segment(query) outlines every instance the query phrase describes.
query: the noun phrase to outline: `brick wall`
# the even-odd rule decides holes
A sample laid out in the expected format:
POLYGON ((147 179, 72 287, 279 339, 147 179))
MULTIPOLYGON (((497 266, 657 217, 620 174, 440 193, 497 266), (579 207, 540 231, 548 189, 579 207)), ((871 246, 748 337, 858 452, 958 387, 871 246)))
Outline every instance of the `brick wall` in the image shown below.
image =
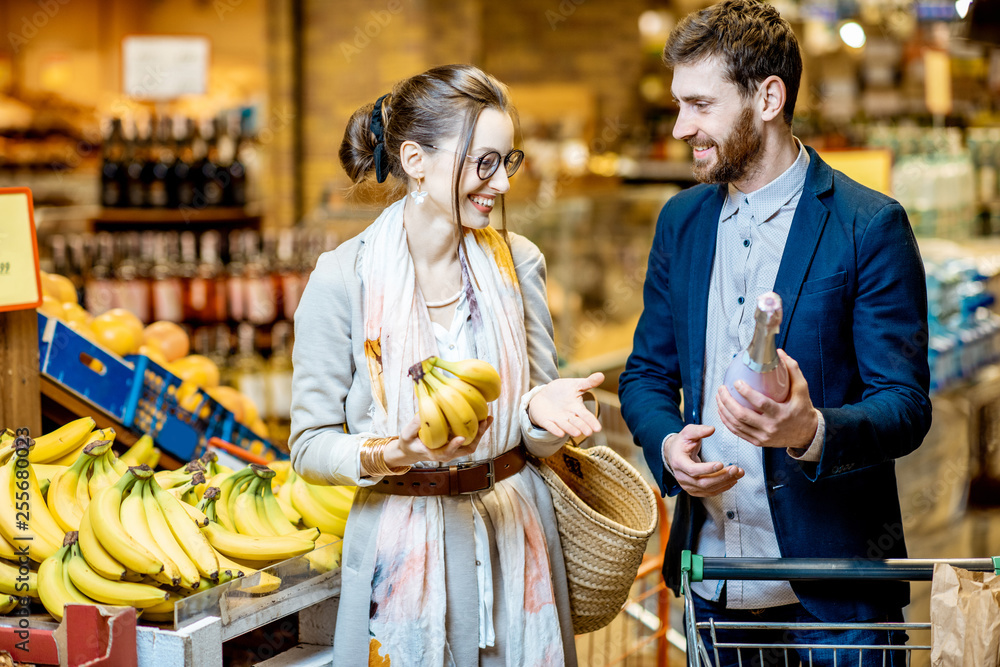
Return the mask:
MULTIPOLYGON (((595 108, 591 113, 600 127, 604 118, 620 118, 627 122, 634 120, 636 91, 641 61, 637 22, 647 0, 552 0, 541 3, 531 0, 509 0, 505 3, 465 0, 456 3, 443 0, 339 0, 335 3, 318 0, 305 0, 304 63, 304 194, 306 211, 317 205, 326 191, 337 201, 349 183, 339 164, 337 153, 348 118, 355 109, 385 93, 394 82, 438 64, 467 61, 480 65, 516 89, 519 84, 572 83, 591 90, 595 108)), ((284 5, 289 0, 271 0, 271 4, 284 5)))

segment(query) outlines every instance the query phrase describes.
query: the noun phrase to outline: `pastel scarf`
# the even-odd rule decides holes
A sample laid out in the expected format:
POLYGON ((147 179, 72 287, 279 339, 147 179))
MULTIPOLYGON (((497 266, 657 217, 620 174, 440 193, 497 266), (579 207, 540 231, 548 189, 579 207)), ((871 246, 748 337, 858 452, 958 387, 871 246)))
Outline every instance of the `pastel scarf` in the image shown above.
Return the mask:
MULTIPOLYGON (((437 667, 453 664, 447 648, 443 502, 469 500, 465 498, 388 496, 383 506, 377 537, 370 622, 370 665, 437 667)), ((373 395, 371 411, 372 429, 378 436, 398 435, 416 412, 413 383, 406 373, 410 366, 439 352, 424 298, 418 287, 403 224, 404 199, 389 206, 369 229, 361 256, 360 273, 363 285, 366 351, 373 395)), ((503 377, 501 396, 489 406, 494 419, 471 460, 487 460, 519 445, 521 436, 518 414, 521 398, 530 388, 523 304, 512 257, 506 244, 494 229, 466 230, 462 258, 476 356, 494 365, 503 377)), ((553 593, 547 549, 532 488, 519 473, 480 496, 495 528, 507 614, 506 660, 507 666, 564 664, 559 621, 553 593)), ((479 600, 480 648, 495 645, 491 600, 479 600)), ((489 545, 476 545, 477 554, 489 554, 489 545)), ((464 600, 452 604, 467 604, 472 614, 473 604, 464 600)), ((474 520, 483 522, 473 504, 474 520)))

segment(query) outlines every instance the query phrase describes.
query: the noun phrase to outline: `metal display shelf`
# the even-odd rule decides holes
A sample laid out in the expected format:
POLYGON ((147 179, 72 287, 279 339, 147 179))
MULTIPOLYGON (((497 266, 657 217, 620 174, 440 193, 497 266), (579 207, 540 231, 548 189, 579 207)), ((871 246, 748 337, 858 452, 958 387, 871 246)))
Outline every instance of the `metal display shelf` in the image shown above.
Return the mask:
POLYGON ((94 633, 104 620, 106 644, 101 653, 126 652, 120 662, 102 663, 122 667, 223 667, 223 642, 295 614, 300 614, 298 643, 289 654, 301 653, 301 647, 313 647, 312 656, 330 655, 328 648, 332 645, 340 588, 340 551, 343 543, 339 541, 263 569, 250 576, 237 579, 180 600, 175 607, 173 624, 151 624, 135 618, 135 611, 128 607, 73 605, 66 608, 66 618, 59 624, 46 614, 0 616, 0 650, 10 651, 15 658, 41 665, 59 665, 58 646, 60 642, 71 655, 89 647, 87 633, 69 632, 67 626, 80 627, 81 619, 95 625, 94 633), (30 630, 30 651, 16 651, 15 646, 24 639, 19 634, 19 622, 30 630), (110 622, 122 618, 113 629, 110 622))

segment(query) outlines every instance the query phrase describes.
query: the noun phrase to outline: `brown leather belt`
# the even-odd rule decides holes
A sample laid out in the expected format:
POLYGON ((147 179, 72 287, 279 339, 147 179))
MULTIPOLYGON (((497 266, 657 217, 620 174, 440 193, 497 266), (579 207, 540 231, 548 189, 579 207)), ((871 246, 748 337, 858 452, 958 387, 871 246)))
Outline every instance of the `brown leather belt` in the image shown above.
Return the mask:
POLYGON ((381 482, 371 487, 372 491, 397 495, 420 496, 443 495, 460 495, 492 490, 496 483, 513 475, 524 467, 526 460, 523 444, 491 460, 464 463, 438 468, 415 468, 405 474, 384 477, 381 482))

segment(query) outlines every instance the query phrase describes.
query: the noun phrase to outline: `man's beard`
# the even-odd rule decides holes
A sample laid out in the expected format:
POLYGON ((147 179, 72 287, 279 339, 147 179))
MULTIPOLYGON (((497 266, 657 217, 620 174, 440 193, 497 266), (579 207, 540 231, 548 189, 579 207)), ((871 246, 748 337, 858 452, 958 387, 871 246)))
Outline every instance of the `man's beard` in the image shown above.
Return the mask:
MULTIPOLYGON (((710 167, 695 160, 693 167, 693 175, 701 183, 731 183, 741 180, 756 167, 760 157, 760 150, 763 142, 762 133, 758 131, 753 122, 753 112, 748 104, 742 110, 736 124, 722 143, 711 142, 716 149, 716 158, 714 166, 710 167)), ((687 141, 692 145, 701 143, 695 138, 687 141)))

